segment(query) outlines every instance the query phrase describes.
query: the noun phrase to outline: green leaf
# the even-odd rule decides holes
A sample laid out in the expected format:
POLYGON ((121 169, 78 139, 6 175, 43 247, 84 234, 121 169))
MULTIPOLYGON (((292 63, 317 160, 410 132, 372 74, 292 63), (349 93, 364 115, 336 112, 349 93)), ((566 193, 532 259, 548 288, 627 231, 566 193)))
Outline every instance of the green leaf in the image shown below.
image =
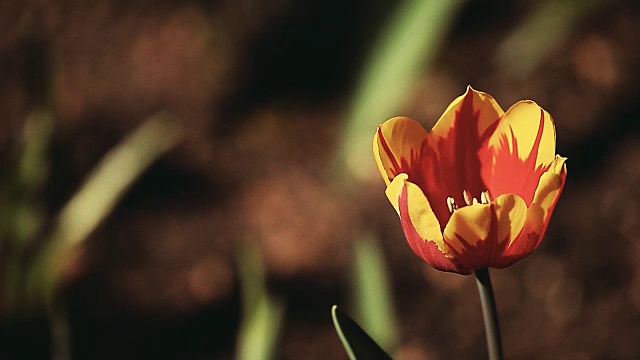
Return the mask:
POLYGON ((383 252, 377 235, 371 232, 364 232, 354 243, 353 278, 353 305, 354 315, 360 320, 360 324, 381 347, 389 351, 393 350, 397 344, 397 322, 394 309, 394 304, 389 276, 383 252))
POLYGON ((353 320, 342 311, 341 312, 335 304, 331 309, 333 322, 337 333, 350 360, 361 360, 365 359, 370 360, 388 360, 392 358, 353 320))

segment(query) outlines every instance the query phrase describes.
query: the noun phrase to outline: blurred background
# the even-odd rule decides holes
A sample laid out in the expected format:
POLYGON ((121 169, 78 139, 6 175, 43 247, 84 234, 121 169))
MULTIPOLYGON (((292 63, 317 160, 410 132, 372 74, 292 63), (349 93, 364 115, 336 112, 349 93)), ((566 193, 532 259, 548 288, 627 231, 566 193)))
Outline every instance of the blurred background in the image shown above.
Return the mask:
POLYGON ((410 116, 430 128, 453 99, 464 93, 467 84, 493 95, 505 110, 519 99, 533 99, 553 115, 557 129, 557 152, 568 158, 568 180, 542 245, 532 256, 507 269, 492 272, 507 359, 637 359, 640 355, 640 94, 640 6, 636 1, 522 0, 463 1, 407 0, 403 2, 315 0, 231 1, 4 0, 0 2, 0 359, 347 359, 331 322, 330 307, 338 303, 397 359, 483 359, 486 351, 480 304, 473 278, 434 271, 411 252, 375 167, 370 145, 376 125, 395 115, 410 116))

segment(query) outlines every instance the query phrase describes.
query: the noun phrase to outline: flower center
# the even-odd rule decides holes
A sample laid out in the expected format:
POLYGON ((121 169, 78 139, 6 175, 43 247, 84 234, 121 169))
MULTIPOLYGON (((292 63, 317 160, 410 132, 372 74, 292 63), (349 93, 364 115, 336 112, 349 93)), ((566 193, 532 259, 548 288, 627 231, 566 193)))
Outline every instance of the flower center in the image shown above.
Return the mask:
MULTIPOLYGON (((491 202, 491 198, 487 190, 480 192, 480 201, 476 198, 471 196, 467 190, 463 190, 463 199, 467 206, 479 204, 488 204, 491 202)), ((446 200, 447 206, 451 214, 460 207, 458 205, 455 201, 454 197, 449 196, 446 200)))

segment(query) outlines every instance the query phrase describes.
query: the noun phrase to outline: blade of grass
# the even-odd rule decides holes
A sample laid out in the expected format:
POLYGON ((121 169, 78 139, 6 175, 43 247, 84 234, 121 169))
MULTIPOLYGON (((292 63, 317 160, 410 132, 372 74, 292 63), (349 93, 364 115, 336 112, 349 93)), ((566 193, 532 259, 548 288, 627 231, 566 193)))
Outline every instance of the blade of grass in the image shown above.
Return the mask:
POLYGON ((242 320, 238 336, 237 360, 268 360, 273 358, 280 329, 284 316, 285 307, 283 302, 269 294, 266 286, 263 262, 259 247, 255 244, 247 242, 240 248, 239 257, 239 272, 242 302, 242 320))
POLYGON ((56 281, 69 251, 86 239, 109 214, 136 179, 156 160, 176 145, 182 136, 175 123, 163 115, 155 115, 147 120, 113 149, 108 152, 89 175, 82 186, 60 212, 49 243, 42 251, 29 270, 28 285, 27 291, 33 293, 44 290, 45 297, 51 296, 56 281))
POLYGON ((70 246, 78 244, 88 236, 112 210, 134 181, 161 155, 165 153, 178 142, 179 137, 174 124, 162 115, 157 115, 144 123, 131 134, 119 145, 107 154, 90 175, 84 185, 75 195, 64 208, 59 217, 58 227, 55 236, 56 240, 70 246))
POLYGON ((392 291, 383 254, 378 238, 372 233, 367 233, 354 242, 354 249, 355 259, 353 271, 354 303, 357 316, 362 326, 381 347, 387 350, 392 350, 397 344, 397 331, 398 327, 395 314, 392 291))
POLYGON ((499 46, 494 60, 504 74, 521 78, 526 78, 539 66, 542 61, 550 56, 552 52, 567 41, 579 23, 598 9, 602 5, 606 3, 602 0, 568 0, 562 1, 548 0, 540 3, 534 2, 537 6, 523 23, 502 42, 499 46))
POLYGON ((374 168, 371 156, 371 141, 376 125, 393 116, 407 97, 408 93, 421 73, 425 71, 432 64, 456 13, 462 4, 463 0, 405 0, 400 6, 387 24, 369 57, 356 90, 338 149, 337 156, 336 176, 343 178, 345 170, 357 180, 367 176, 374 168))
POLYGON ((14 242, 18 253, 28 246, 42 223, 42 210, 35 200, 38 192, 47 179, 49 170, 48 151, 54 127, 54 120, 50 111, 42 109, 35 111, 26 119, 22 135, 22 153, 19 160, 17 176, 17 192, 21 198, 17 200, 15 212, 14 233, 14 242))
POLYGON ((111 212, 115 206, 135 180, 156 160, 177 144, 181 136, 174 122, 163 115, 156 115, 147 120, 113 149, 107 153, 91 173, 80 189, 65 206, 60 213, 48 244, 39 254, 27 270, 25 289, 25 298, 35 302, 44 302, 48 312, 52 342, 52 359, 62 360, 71 359, 71 349, 69 329, 64 304, 56 300, 55 294, 56 284, 70 252, 90 235, 95 229, 111 212))
POLYGON ((22 281, 22 263, 24 252, 32 242, 43 221, 43 213, 42 204, 36 199, 48 176, 49 164, 47 154, 53 130, 54 122, 51 112, 45 109, 36 109, 26 119, 21 135, 20 148, 20 154, 16 168, 11 170, 12 174, 0 182, 0 251, 11 249, 6 253, 0 253, 0 276, 5 276, 0 282, 4 287, 4 299, 7 310, 14 311, 22 304, 19 298, 22 281))
POLYGON ((248 314, 242 314, 246 317, 241 327, 238 342, 238 350, 237 359, 242 360, 268 360, 273 358, 280 329, 284 314, 284 304, 280 301, 272 297, 265 293, 258 297, 253 311, 248 314))

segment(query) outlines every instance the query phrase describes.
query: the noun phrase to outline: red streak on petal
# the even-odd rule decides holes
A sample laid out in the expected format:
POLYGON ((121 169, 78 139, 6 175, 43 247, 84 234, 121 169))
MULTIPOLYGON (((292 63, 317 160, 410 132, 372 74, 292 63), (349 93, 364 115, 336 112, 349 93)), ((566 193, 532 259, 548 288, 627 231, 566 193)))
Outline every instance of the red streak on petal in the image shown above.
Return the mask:
MULTIPOLYGON (((508 233, 503 239, 498 239, 498 220, 494 205, 491 205, 491 220, 489 232, 485 239, 481 239, 472 245, 468 240, 463 238, 460 234, 455 233, 456 240, 463 244, 463 251, 456 251, 454 247, 450 246, 456 258, 462 267, 471 271, 486 267, 499 268, 504 268, 527 256, 533 249, 528 248, 526 253, 519 252, 516 254, 509 253, 509 245, 510 241, 508 233)), ((531 240, 533 245, 537 247, 537 242, 531 240)))
POLYGON ((504 267, 506 267, 527 256, 533 252, 540 244, 546 232, 548 225, 550 219, 556 204, 562 192, 566 177, 566 172, 561 175, 562 184, 554 200, 547 210, 547 213, 540 227, 536 227, 535 222, 525 222, 525 225, 522 231, 505 253, 505 257, 511 259, 509 264, 504 267))
POLYGON ((511 247, 505 249, 499 262, 497 262, 490 266, 499 269, 508 267, 526 257, 536 250, 540 243, 542 238, 541 234, 537 234, 536 232, 527 232, 523 230, 520 234, 517 239, 511 247))
POLYGON ((389 170, 393 176, 389 177, 390 182, 397 174, 401 173, 401 167, 398 163, 385 138, 379 126, 377 132, 379 140, 383 150, 390 159, 392 163, 392 167, 389 170))
POLYGON ((473 92, 468 92, 455 114, 454 122, 446 135, 441 138, 427 137, 422 145, 418 161, 412 162, 412 168, 408 172, 409 180, 417 184, 423 191, 429 200, 433 210, 443 229, 451 216, 446 205, 446 198, 450 196, 454 198, 457 204, 465 204, 463 196, 463 190, 469 191, 472 197, 480 198, 481 191, 485 191, 488 187, 481 174, 484 158, 480 156, 490 136, 498 125, 497 121, 487 128, 481 136, 478 135, 478 123, 481 112, 473 108, 473 92))
POLYGON ((541 108, 540 113, 540 122, 535 140, 531 152, 525 161, 525 163, 529 165, 533 168, 535 165, 539 151, 539 149, 544 129, 544 112, 541 108))
POLYGON ((413 252, 433 267, 439 270, 450 272, 454 272, 462 274, 470 274, 473 270, 462 269, 454 259, 447 258, 444 253, 440 250, 434 242, 427 239, 422 239, 415 228, 409 216, 407 191, 405 186, 399 198, 399 204, 401 223, 406 238, 413 252))
POLYGON ((492 261, 495 249, 498 245, 498 225, 496 213, 493 205, 491 205, 491 219, 489 233, 485 239, 481 239, 472 245, 468 240, 464 238, 459 234, 455 232, 456 240, 463 244, 463 248, 462 251, 456 251, 455 248, 451 247, 456 257, 462 266, 474 270, 490 266, 492 261))
POLYGON ((521 160, 518 155, 518 143, 515 134, 511 130, 511 143, 514 145, 512 150, 509 149, 509 142, 506 134, 502 134, 499 150, 495 155, 493 170, 489 190, 493 198, 503 194, 512 193, 516 194, 522 197, 528 207, 531 205, 539 180, 543 173, 548 170, 549 165, 536 167, 536 163, 540 145, 544 129, 544 113, 541 109, 540 123, 537 133, 531 152, 525 160, 521 160))

